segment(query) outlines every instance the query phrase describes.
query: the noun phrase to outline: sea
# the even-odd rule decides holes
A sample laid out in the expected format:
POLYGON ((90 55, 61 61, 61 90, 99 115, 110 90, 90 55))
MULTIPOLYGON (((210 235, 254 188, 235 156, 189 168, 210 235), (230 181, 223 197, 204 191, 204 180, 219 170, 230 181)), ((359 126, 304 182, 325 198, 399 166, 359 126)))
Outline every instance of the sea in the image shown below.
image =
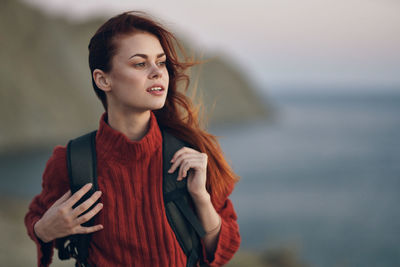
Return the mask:
MULTIPOLYGON (((211 128, 210 132, 217 136, 226 158, 234 170, 241 178, 230 197, 236 211, 242 240, 240 250, 261 251, 288 248, 310 266, 400 266, 400 91, 380 91, 364 92, 360 90, 356 92, 293 92, 266 94, 263 99, 272 108, 269 118, 237 124, 211 128)), ((29 199, 40 192, 42 171, 53 149, 44 150, 0 156, 1 185, 0 194, 29 199)))

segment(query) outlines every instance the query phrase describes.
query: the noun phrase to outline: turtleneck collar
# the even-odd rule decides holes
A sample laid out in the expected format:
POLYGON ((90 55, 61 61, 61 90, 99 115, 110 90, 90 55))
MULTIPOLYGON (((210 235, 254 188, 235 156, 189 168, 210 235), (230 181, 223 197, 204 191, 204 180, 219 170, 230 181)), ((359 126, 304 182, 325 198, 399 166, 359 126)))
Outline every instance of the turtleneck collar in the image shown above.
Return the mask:
POLYGON ((149 124, 150 123, 148 131, 142 139, 138 141, 132 141, 124 134, 112 128, 108 123, 108 119, 107 112, 104 112, 100 119, 99 128, 96 137, 96 149, 98 158, 109 159, 113 158, 119 160, 137 160, 146 155, 149 155, 155 152, 162 144, 162 136, 154 113, 150 111, 151 115, 149 124))

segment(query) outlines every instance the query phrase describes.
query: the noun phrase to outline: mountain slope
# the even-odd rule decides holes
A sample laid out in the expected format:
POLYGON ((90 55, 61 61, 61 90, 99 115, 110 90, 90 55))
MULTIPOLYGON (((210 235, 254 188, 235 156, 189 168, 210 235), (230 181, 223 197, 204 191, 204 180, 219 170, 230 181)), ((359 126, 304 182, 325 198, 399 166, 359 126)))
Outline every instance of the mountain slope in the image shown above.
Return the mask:
MULTIPOLYGON (((99 116, 103 112, 101 104, 95 95, 91 85, 90 74, 87 59, 88 54, 87 47, 90 38, 95 31, 105 20, 99 19, 86 22, 82 24, 73 24, 60 18, 51 17, 34 8, 14 0, 3 0, 0 4, 0 66, 0 116, 2 124, 0 135, 0 149, 4 151, 21 147, 51 144, 55 142, 64 144, 68 139, 97 127, 99 116)), ((266 108, 257 98, 255 91, 238 71, 230 67, 221 56, 216 55, 214 60, 192 70, 193 76, 197 78, 200 68, 199 89, 204 97, 206 115, 210 115, 210 126, 224 122, 236 122, 264 116, 268 113, 266 108), (214 101, 216 101, 214 112, 210 113, 214 101)))

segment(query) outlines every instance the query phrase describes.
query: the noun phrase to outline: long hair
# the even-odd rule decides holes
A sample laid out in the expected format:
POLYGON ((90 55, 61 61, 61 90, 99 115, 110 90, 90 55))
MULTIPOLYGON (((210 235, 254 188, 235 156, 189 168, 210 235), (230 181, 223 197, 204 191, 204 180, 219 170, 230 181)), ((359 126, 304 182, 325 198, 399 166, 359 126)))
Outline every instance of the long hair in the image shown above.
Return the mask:
MULTIPOLYGON (((206 186, 207 190, 211 195, 213 203, 218 205, 223 203, 215 203, 219 195, 227 195, 233 190, 233 186, 240 178, 233 171, 227 162, 224 158, 222 150, 215 136, 202 129, 199 114, 201 103, 195 106, 192 101, 186 94, 190 81, 190 77, 184 72, 189 68, 202 62, 188 58, 183 47, 172 33, 163 27, 161 24, 144 12, 138 11, 128 11, 113 17, 106 22, 99 28, 91 39, 89 45, 89 66, 92 74, 96 68, 108 73, 111 69, 112 57, 117 53, 117 37, 123 36, 137 32, 147 32, 156 36, 159 40, 167 57, 166 65, 169 76, 169 84, 167 96, 165 104, 161 109, 154 111, 158 123, 177 137, 188 143, 201 152, 206 153, 208 157, 207 176, 207 182, 206 186), (176 49, 177 48, 185 60, 180 61, 176 49), (183 83, 183 92, 178 91, 178 87, 183 83)), ((92 75, 92 84, 96 94, 101 101, 107 112, 107 101, 105 93, 97 87, 92 75)))

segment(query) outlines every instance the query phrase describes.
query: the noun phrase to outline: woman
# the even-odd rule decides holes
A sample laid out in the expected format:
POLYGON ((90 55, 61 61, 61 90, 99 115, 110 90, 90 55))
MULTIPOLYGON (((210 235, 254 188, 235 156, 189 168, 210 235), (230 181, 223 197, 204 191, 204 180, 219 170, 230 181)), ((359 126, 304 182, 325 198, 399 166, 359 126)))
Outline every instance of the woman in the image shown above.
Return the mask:
POLYGON ((236 213, 228 197, 238 179, 224 159, 219 145, 215 137, 200 128, 196 112, 190 100, 182 93, 177 90, 179 81, 186 81, 184 91, 188 88, 189 78, 183 71, 197 63, 191 61, 179 62, 174 43, 185 53, 172 34, 144 13, 131 11, 123 13, 110 19, 98 29, 89 44, 89 62, 94 90, 105 108, 96 135, 97 166, 99 191, 77 207, 72 207, 91 188, 89 183, 74 194, 68 191, 69 181, 66 163, 66 146, 56 146, 47 164, 43 175, 42 192, 32 200, 25 221, 29 236, 38 244, 38 266, 48 266, 52 258, 55 239, 74 234, 93 233, 89 249, 88 263, 92 266, 186 266, 187 258, 180 246, 167 220, 163 202, 162 183, 162 138, 160 127, 164 128, 178 138, 190 144, 192 148, 184 147, 176 152, 171 161, 170 173, 177 171, 179 181, 187 178, 187 189, 193 202, 195 211, 206 233, 201 242, 203 253, 202 261, 211 266, 220 266, 228 262, 239 248, 240 237, 236 213), (94 217, 95 225, 88 227, 80 226, 94 217), (82 215, 97 201, 93 209, 82 215))

